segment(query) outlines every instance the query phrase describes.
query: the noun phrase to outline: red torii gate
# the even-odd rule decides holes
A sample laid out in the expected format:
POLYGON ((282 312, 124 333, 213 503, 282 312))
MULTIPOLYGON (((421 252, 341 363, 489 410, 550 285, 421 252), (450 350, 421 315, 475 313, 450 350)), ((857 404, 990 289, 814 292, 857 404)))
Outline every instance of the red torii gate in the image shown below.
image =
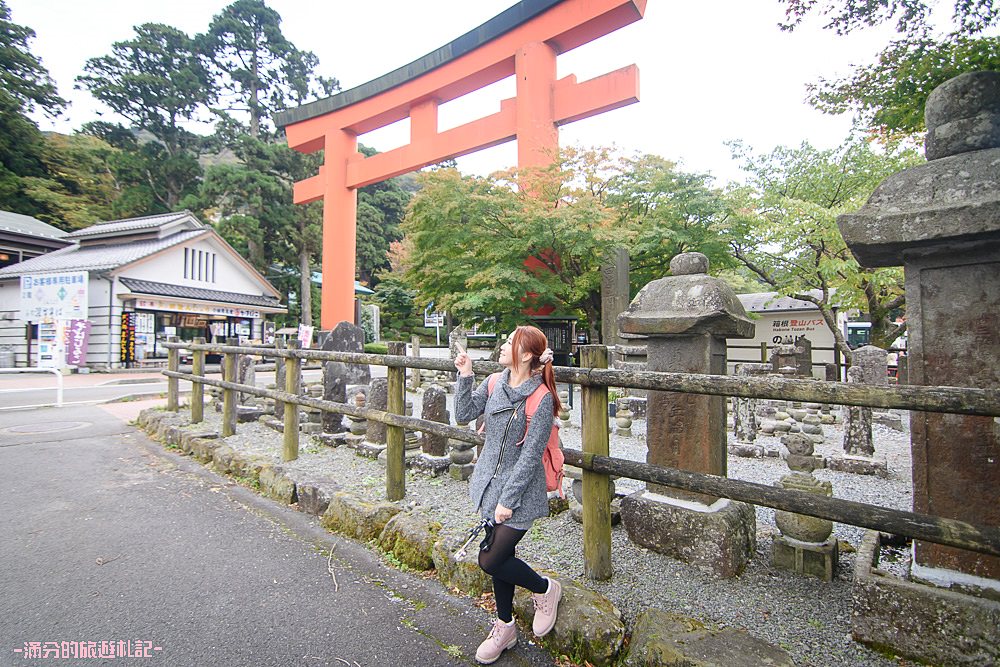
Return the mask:
POLYGON ((647 0, 524 0, 475 29, 417 61, 351 90, 278 114, 276 124, 285 130, 289 147, 305 153, 326 150, 318 175, 294 184, 295 204, 324 200, 322 273, 323 278, 321 327, 331 329, 340 321, 354 322, 353 290, 356 268, 356 209, 358 188, 432 164, 517 139, 519 169, 549 165, 558 150, 558 126, 638 102, 638 70, 635 64, 580 83, 572 75, 556 80, 556 56, 641 19, 647 0), (499 112, 442 132, 438 132, 437 106, 511 76, 516 75, 516 98, 502 100, 499 112), (410 144, 367 158, 357 151, 357 136, 410 117, 410 144))

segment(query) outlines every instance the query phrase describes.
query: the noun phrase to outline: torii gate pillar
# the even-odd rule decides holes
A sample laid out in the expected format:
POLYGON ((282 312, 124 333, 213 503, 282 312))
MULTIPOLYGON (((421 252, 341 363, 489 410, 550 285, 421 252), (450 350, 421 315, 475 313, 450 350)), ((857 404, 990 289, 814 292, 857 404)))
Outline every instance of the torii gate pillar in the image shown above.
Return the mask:
POLYGON ((295 203, 324 200, 321 319, 323 329, 332 329, 341 321, 353 321, 356 265, 356 228, 357 188, 445 160, 517 139, 519 169, 546 167, 558 154, 558 126, 638 102, 638 69, 632 65, 578 84, 574 75, 556 80, 556 56, 642 18, 647 0, 524 0, 491 20, 418 61, 348 91, 279 114, 274 121, 285 129, 289 147, 306 153, 324 149, 325 162, 318 175, 295 184, 295 203), (503 100, 499 112, 442 132, 438 128, 438 106, 512 75, 516 77, 516 98, 503 100), (357 136, 409 117, 410 144, 367 158, 357 152, 357 136))

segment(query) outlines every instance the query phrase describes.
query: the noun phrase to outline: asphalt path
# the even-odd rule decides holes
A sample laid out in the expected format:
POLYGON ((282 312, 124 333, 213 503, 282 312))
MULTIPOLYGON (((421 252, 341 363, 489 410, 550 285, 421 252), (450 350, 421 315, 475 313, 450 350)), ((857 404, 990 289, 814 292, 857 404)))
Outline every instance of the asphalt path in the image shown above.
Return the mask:
MULTIPOLYGON (((58 659, 58 665, 284 666, 467 665, 488 629, 489 616, 465 598, 451 595, 436 581, 393 570, 364 545, 325 532, 314 518, 261 497, 192 461, 165 450, 97 405, 0 412, 0 469, 4 474, 0 506, 0 665, 45 664, 49 660, 26 660, 19 651, 28 642, 115 642, 147 647, 153 657, 100 659, 58 659)), ((551 657, 523 639, 516 650, 508 652, 497 665, 552 665, 551 657)))

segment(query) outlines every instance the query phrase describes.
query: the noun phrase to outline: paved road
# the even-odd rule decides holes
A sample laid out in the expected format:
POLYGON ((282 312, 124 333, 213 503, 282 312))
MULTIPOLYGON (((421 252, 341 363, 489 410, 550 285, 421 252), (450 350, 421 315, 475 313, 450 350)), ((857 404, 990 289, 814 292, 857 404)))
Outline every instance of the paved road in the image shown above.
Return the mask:
MULTIPOLYGON (((100 406, 79 406, 0 413, 0 469, 4 474, 0 496, 0 666, 48 662, 24 660, 16 651, 27 642, 100 641, 148 641, 155 648, 152 658, 59 660, 66 665, 277 666, 298 665, 466 665, 487 628, 488 616, 464 598, 451 597, 437 582, 403 574, 384 565, 365 546, 325 533, 310 516, 268 501, 189 460, 164 451, 100 406), (332 547, 338 591, 328 571, 328 555, 332 547)), ((551 665, 551 657, 523 642, 497 665, 551 665)))

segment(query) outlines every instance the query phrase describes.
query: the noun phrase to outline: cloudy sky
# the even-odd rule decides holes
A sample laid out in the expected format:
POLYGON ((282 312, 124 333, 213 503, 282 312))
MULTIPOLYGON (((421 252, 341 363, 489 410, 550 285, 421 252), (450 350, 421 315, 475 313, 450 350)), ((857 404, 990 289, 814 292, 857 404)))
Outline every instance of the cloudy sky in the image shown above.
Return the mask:
MULTIPOLYGON (((680 162, 687 170, 711 172, 721 183, 741 176, 724 142, 739 139, 763 151, 780 144, 796 145, 805 140, 823 148, 838 145, 850 131, 850 118, 823 115, 804 103, 806 83, 850 72, 850 65, 868 63, 893 35, 885 27, 843 38, 821 28, 817 19, 791 34, 777 30, 783 15, 779 0, 724 0, 676 2, 649 0, 644 20, 559 57, 559 77, 574 73, 581 81, 635 62, 640 69, 640 103, 563 127, 561 144, 615 144, 624 149, 658 154, 680 162)), ((434 50, 514 4, 513 0, 374 0, 370 2, 271 0, 267 3, 282 15, 285 35, 301 49, 311 50, 319 57, 321 73, 338 78, 345 89, 361 84, 434 50)), ((7 0, 14 22, 34 28, 37 36, 31 45, 72 105, 64 116, 54 121, 37 116, 41 128, 69 132, 97 116, 102 107, 85 92, 72 89, 87 59, 109 53, 113 42, 131 38, 133 26, 147 22, 167 23, 193 34, 204 31, 214 15, 229 3, 225 0, 131 0, 7 0)), ((441 125, 449 127, 498 110, 499 99, 514 95, 510 79, 441 108, 441 125)), ((462 170, 482 174, 517 162, 513 143, 460 159, 462 170)), ((406 142, 406 128, 390 127, 360 138, 362 142, 384 151, 406 142)))

